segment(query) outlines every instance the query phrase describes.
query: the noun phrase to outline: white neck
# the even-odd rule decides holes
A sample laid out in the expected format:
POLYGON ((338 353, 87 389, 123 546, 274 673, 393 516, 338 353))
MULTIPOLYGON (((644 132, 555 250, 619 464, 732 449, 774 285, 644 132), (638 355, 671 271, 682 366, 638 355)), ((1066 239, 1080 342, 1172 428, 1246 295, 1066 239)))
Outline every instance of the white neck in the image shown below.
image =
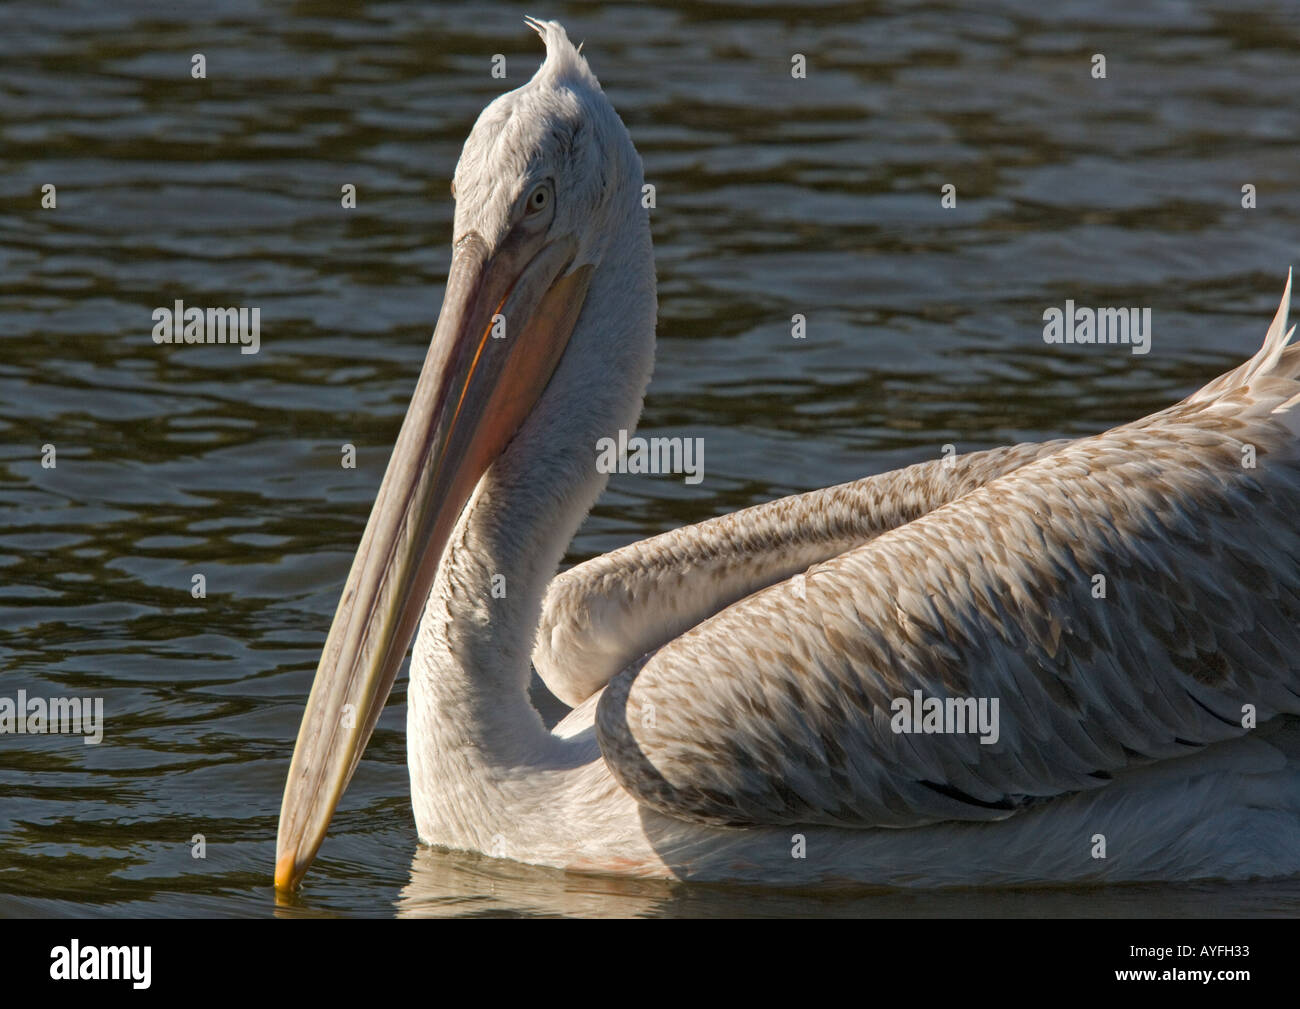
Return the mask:
MULTIPOLYGON (((481 479, 450 538, 419 628, 412 661, 408 699, 408 751, 417 821, 424 837, 426 823, 467 815, 466 802, 478 808, 491 798, 482 795, 507 767, 513 775, 523 768, 548 766, 558 745, 527 698, 531 655, 544 593, 569 543, 608 479, 595 468, 597 440, 635 427, 652 367, 656 303, 652 252, 646 213, 635 206, 612 232, 606 254, 594 272, 584 307, 561 362, 533 411, 504 452, 481 479)), ((640 178, 629 180, 628 190, 639 195, 640 178)))

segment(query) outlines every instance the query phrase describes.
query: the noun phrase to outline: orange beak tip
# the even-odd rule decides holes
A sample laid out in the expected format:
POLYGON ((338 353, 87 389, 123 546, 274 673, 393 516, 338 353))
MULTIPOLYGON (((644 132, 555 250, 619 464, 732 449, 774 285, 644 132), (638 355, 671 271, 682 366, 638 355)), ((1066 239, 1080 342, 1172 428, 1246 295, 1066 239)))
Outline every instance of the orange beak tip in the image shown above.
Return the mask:
POLYGON ((295 889, 299 879, 295 877, 295 859, 293 853, 286 853, 278 858, 276 865, 274 883, 276 891, 291 892, 295 889))

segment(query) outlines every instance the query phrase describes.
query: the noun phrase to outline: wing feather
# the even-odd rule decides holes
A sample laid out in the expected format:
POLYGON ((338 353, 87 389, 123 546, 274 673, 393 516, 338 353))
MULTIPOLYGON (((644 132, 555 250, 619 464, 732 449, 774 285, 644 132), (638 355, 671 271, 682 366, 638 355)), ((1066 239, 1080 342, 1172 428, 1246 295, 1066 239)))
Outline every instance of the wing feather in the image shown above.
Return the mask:
POLYGON ((573 707, 588 699, 631 662, 748 594, 787 578, 919 516, 1069 442, 1063 441, 1009 446, 926 463, 805 494, 779 499, 640 541, 578 565, 556 577, 547 590, 532 662, 551 692, 573 707))
POLYGON ((1243 706, 1252 705, 1260 724, 1281 712, 1300 714, 1300 422, 1287 404, 1300 401, 1300 356, 1283 346, 1284 312, 1257 358, 1182 403, 1142 421, 1044 452, 808 568, 801 598, 787 581, 763 587, 668 640, 614 677, 596 705, 597 740, 615 777, 644 804, 683 819, 729 825, 820 823, 854 827, 909 826, 947 819, 992 820, 1053 796, 1104 786, 1113 774, 1243 734, 1243 706), (976 732, 895 732, 895 703, 917 695, 957 704, 998 701, 998 739, 985 743, 976 732), (1248 445, 1258 454, 1256 468, 1242 466, 1248 445))

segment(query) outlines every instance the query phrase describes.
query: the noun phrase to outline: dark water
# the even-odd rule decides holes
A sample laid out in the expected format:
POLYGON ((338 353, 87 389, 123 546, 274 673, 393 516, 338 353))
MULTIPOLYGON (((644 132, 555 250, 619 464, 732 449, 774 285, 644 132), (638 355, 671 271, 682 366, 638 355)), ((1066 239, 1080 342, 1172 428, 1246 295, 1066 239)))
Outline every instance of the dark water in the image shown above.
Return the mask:
MULTIPOLYGON (((68 736, 0 736, 0 914, 271 914, 273 841, 284 774, 319 649, 435 321, 449 253, 449 178, 464 136, 483 104, 532 75, 541 51, 523 13, 563 19, 630 127, 659 195, 653 218, 661 296, 659 360, 641 428, 706 439, 706 479, 618 476, 572 547, 571 560, 753 503, 958 450, 1099 430, 1171 402, 1255 349, 1300 249, 1300 8, 1284 0, 1254 0, 1252 12, 1183 3, 834 4, 529 4, 10 2, 0 15, 0 696, 102 696, 107 726, 99 747, 68 736), (1065 302, 1152 308, 1152 353, 1043 345, 1042 310, 1065 302), (151 311, 180 297, 193 306, 260 306, 262 352, 153 344, 151 311), (808 316, 808 340, 790 339, 792 314, 808 316), (808 78, 791 79, 791 53, 808 56, 808 78), (339 467, 342 443, 358 446, 357 469, 339 467), (344 182, 358 186, 358 209, 339 207, 344 182), (207 56, 207 80, 190 78, 193 53, 207 56), (507 57, 507 81, 489 76, 494 53, 507 57), (57 210, 39 207, 45 183, 57 185, 57 210), (1088 73, 1096 52, 1107 56, 1107 80, 1088 73), (957 208, 940 208, 943 184, 957 186, 957 208), (1257 186, 1258 208, 1240 206, 1245 183, 1257 186), (57 468, 41 467, 43 445, 56 446, 57 468), (193 835, 206 837, 207 858, 191 858, 193 835), (189 592, 196 572, 206 577, 206 599, 189 592)), ((588 879, 417 848, 407 794, 400 682, 301 898, 281 914, 1300 914, 1300 882, 1009 893, 798 895, 588 879)))

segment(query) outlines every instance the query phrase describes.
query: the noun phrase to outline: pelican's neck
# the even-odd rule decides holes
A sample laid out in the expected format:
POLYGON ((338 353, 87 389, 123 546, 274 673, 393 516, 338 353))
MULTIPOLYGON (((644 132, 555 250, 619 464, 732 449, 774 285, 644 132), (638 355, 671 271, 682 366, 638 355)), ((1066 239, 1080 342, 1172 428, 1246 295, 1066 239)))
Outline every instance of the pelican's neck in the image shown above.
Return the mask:
POLYGON ((654 359, 655 285, 648 221, 638 202, 630 202, 628 217, 610 236, 606 254, 592 276, 587 298, 560 364, 531 414, 505 451, 482 478, 450 538, 421 622, 412 661, 408 722, 408 746, 415 793, 446 786, 446 780, 421 782, 420 777, 446 777, 448 756, 454 754, 457 769, 479 764, 521 766, 537 761, 553 742, 527 697, 531 654, 545 590, 574 534, 608 480, 596 467, 598 439, 635 428, 654 359))

